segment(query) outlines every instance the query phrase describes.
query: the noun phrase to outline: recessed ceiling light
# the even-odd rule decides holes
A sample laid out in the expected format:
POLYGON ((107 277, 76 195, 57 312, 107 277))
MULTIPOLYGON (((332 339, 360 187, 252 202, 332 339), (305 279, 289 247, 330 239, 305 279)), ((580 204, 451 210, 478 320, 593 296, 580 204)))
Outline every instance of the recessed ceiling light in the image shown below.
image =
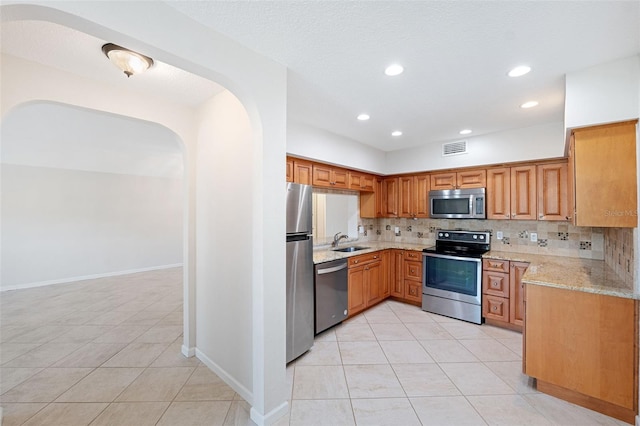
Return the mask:
POLYGON ((526 65, 521 65, 523 66, 518 66, 512 69, 508 72, 508 76, 513 77, 519 77, 524 75, 530 72, 532 68, 526 65))
POLYGON ((402 131, 396 130, 391 133, 392 136, 397 137, 402 135, 403 134, 402 131))
POLYGON ((362 113, 357 116, 357 119, 361 121, 365 121, 370 119, 370 116, 367 114, 366 113, 362 113))
POLYGON ((388 76, 396 76, 402 73, 404 70, 403 66, 402 66, 398 64, 393 64, 388 66, 385 70, 385 74, 388 76))
POLYGON ((523 103, 523 104, 519 106, 524 109, 531 108, 537 106, 539 103, 536 101, 530 101, 523 103))
POLYGON ((472 130, 468 129, 464 129, 459 132, 459 134, 464 135, 466 135, 472 133, 472 130))

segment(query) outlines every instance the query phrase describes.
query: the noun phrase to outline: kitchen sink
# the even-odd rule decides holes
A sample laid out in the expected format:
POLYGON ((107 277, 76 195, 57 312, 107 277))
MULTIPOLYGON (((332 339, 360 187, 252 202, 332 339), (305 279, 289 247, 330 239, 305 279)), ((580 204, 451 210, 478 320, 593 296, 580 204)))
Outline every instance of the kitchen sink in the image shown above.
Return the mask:
POLYGON ((353 252, 367 249, 370 247, 365 247, 354 246, 350 247, 346 247, 337 249, 333 249, 333 251, 342 252, 353 252))

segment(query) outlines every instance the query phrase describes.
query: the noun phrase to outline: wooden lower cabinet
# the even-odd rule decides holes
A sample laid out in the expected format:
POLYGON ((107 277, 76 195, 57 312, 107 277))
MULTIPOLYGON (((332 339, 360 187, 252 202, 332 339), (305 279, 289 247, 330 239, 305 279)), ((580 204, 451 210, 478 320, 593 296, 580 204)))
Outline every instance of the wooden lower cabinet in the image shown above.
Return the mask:
POLYGON ((391 270, 392 274, 390 295, 399 300, 421 306, 422 300, 422 253, 417 251, 393 249, 391 255, 391 270))
POLYGON ((526 314, 524 340, 524 373, 537 379, 538 390, 633 424, 638 410, 638 302, 632 299, 535 285, 526 285, 526 314))
POLYGON ((376 304, 388 297, 389 293, 389 250, 385 250, 358 256, 350 257, 348 261, 348 313, 350 317, 361 312, 367 308, 376 304))
POLYGON ((522 277, 529 264, 527 263, 496 259, 483 259, 482 298, 482 310, 485 321, 489 324, 522 331, 524 316, 524 289, 522 281, 522 277))

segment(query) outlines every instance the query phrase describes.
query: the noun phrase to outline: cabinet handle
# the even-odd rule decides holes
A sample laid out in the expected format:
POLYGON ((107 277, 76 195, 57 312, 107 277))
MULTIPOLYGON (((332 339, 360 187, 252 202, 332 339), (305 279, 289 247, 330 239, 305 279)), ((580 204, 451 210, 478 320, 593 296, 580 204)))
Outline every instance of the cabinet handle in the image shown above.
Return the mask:
POLYGON ((505 214, 505 215, 506 218, 510 218, 510 215, 509 214, 505 214))
POLYGON ((515 218, 516 216, 515 212, 514 214, 513 212, 511 215, 512 218, 515 218))
POLYGON ((369 267, 365 267, 365 270, 369 270, 369 267))
POLYGON ((411 269, 410 271, 413 275, 415 273, 415 269, 411 269))
POLYGON ((539 219, 543 219, 544 217, 544 215, 543 214, 539 214, 539 219))
POLYGON ((496 311, 497 309, 496 305, 495 307, 494 305, 492 308, 493 311, 496 311))
POLYGON ((376 255, 372 258, 376 259, 379 257, 376 255))
POLYGON ((356 264, 359 262, 358 260, 354 260, 353 263, 356 264))
POLYGON ((568 221, 572 219, 573 218, 569 216, 565 216, 566 220, 568 221))

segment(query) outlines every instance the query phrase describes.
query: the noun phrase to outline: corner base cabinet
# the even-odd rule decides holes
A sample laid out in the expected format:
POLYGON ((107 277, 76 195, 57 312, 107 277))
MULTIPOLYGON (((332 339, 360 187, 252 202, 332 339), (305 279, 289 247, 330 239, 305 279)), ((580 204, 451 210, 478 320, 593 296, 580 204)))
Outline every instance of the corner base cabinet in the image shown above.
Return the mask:
POLYGON ((633 424, 638 408, 638 302, 632 299, 536 285, 526 285, 526 315, 524 335, 524 352, 523 365, 525 374, 537 379, 537 390, 633 424))

